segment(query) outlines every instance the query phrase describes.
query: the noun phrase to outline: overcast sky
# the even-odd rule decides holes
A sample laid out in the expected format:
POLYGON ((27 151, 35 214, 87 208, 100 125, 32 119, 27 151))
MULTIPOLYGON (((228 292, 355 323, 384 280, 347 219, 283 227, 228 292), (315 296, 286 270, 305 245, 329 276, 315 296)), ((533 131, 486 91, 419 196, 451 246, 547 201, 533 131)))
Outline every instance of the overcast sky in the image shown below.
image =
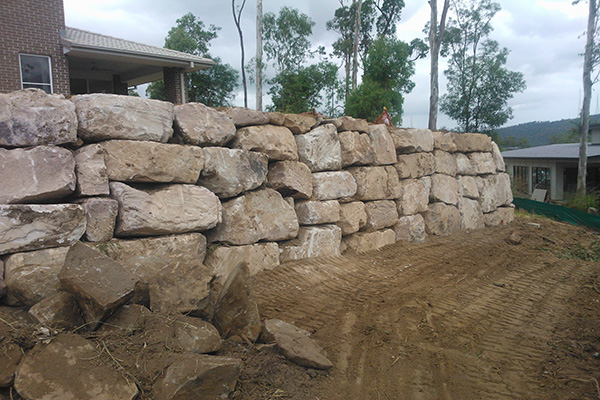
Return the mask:
MULTIPOLYGON (((572 0, 497 0, 503 9, 492 21, 493 28, 492 38, 511 51, 507 65, 509 69, 524 73, 527 89, 513 98, 509 103, 514 111, 514 117, 506 126, 527 122, 564 119, 576 117, 581 103, 583 53, 585 42, 584 34, 587 18, 587 4, 572 5, 572 0)), ((212 42, 211 53, 240 70, 239 38, 234 24, 229 0, 64 0, 66 21, 68 26, 162 47, 168 30, 176 24, 175 20, 190 11, 207 24, 213 24, 222 28, 217 39, 212 42)), ((339 0, 263 0, 263 11, 277 13, 282 6, 291 6, 310 16, 316 24, 311 39, 314 46, 324 45, 329 49, 337 34, 326 30, 325 25, 339 6, 339 0)), ((427 127, 429 87, 429 59, 416 61, 416 72, 412 79, 417 85, 405 98, 403 126, 427 127)), ((429 7, 426 0, 407 0, 398 27, 398 38, 407 42, 417 37, 424 38, 422 30, 429 17, 429 7)), ((247 59, 255 54, 256 0, 248 0, 242 16, 242 21, 247 59)), ((457 125, 441 113, 437 126, 450 128, 457 125)), ((598 96, 594 92, 591 113, 599 113, 598 96)), ((242 88, 234 100, 236 105, 243 105, 242 88)), ((440 73, 440 92, 445 93, 446 82, 440 73)), ((249 97, 249 107, 255 106, 254 89, 249 97)), ((441 61, 440 71, 445 70, 445 60, 441 61)))

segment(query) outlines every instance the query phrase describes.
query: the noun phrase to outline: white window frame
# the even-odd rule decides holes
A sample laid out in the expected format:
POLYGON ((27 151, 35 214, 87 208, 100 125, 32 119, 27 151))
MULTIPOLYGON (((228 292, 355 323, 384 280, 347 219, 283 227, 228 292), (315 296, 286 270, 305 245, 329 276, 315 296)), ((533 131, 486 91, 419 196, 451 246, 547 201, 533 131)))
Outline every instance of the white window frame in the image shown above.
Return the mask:
POLYGON ((52 65, 52 61, 50 56, 40 55, 37 54, 19 53, 19 66, 21 85, 21 89, 24 89, 24 85, 35 85, 50 86, 50 93, 53 94, 53 84, 52 65), (48 62, 50 82, 49 84, 45 83, 35 82, 24 82, 23 79, 22 60, 21 56, 28 56, 46 58, 48 62))

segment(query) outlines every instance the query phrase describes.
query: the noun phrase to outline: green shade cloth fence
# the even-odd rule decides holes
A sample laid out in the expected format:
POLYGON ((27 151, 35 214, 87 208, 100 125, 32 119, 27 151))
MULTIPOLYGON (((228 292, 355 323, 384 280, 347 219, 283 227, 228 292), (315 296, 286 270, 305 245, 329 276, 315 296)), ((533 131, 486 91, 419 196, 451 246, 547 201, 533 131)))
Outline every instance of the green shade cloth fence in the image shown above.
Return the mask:
POLYGON ((600 216, 589 214, 570 208, 558 205, 521 198, 514 198, 513 202, 517 209, 522 209, 532 213, 549 217, 556 220, 568 222, 575 225, 581 225, 600 231, 600 216))

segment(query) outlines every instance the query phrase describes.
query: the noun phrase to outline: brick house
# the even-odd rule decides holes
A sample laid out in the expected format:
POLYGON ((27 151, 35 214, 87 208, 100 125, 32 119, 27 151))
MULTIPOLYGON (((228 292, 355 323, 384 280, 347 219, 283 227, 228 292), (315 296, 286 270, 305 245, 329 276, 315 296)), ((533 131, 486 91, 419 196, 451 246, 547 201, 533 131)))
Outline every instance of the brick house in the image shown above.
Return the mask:
POLYGON ((185 73, 210 68, 215 62, 206 58, 81 30, 65 26, 63 0, 0 0, 0 94, 31 87, 39 88, 47 92, 64 94, 105 93, 127 94, 129 87, 162 79, 165 81, 165 94, 168 100, 177 103, 184 103, 186 96, 185 73))

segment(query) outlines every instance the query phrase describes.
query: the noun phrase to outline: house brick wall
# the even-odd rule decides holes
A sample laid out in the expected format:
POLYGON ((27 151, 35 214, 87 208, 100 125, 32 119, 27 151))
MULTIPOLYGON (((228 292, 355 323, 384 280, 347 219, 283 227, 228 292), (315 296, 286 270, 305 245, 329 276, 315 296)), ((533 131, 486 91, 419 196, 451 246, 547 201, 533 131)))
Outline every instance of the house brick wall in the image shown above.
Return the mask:
POLYGON ((164 87, 165 99, 175 104, 181 104, 185 103, 188 96, 188 90, 187 85, 185 85, 184 92, 186 99, 182 99, 181 92, 181 74, 184 74, 184 82, 186 82, 185 76, 185 72, 180 68, 175 68, 163 67, 164 87))
POLYGON ((60 31, 65 28, 63 0, 0 0, 0 94, 21 89, 19 58, 20 53, 49 56, 52 61, 52 80, 54 93, 70 94, 68 62, 60 43, 60 31))

